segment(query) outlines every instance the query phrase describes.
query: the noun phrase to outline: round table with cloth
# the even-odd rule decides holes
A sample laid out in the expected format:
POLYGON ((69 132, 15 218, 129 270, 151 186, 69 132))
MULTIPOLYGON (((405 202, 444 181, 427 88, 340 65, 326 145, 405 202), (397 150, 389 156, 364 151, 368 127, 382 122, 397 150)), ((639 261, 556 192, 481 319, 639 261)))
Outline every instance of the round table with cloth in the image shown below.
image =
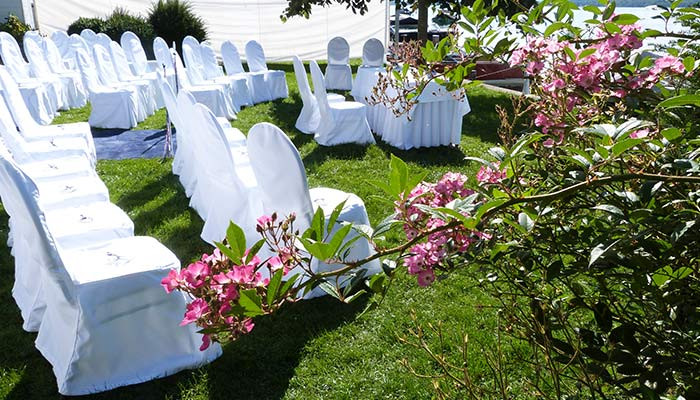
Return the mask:
MULTIPOLYGON (((413 148, 460 144, 463 116, 470 112, 470 106, 466 95, 461 95, 447 90, 431 80, 418 98, 418 103, 406 114, 396 116, 393 111, 383 104, 375 105, 368 105, 367 116, 371 129, 385 141, 395 147, 406 150, 413 148)), ((383 69, 374 67, 368 68, 362 67, 358 69, 351 93, 356 101, 367 104, 373 88, 376 84, 383 69)), ((393 90, 390 86, 387 90, 393 90)))

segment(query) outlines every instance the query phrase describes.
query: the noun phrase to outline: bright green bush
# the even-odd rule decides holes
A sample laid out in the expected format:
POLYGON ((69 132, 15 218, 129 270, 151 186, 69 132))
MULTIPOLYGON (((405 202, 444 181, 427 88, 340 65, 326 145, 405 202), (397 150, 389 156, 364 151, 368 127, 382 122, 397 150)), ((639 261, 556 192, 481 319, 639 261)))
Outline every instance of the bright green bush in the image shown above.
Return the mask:
POLYGON ((200 41, 207 40, 207 31, 202 19, 194 13, 192 5, 188 2, 183 0, 159 0, 152 4, 148 19, 156 35, 161 37, 169 44, 176 41, 178 50, 184 37, 190 35, 200 41))
POLYGON ((20 43, 24 35, 27 31, 31 30, 30 26, 20 20, 17 16, 10 14, 6 19, 6 23, 0 23, 0 31, 8 32, 10 34, 20 43))

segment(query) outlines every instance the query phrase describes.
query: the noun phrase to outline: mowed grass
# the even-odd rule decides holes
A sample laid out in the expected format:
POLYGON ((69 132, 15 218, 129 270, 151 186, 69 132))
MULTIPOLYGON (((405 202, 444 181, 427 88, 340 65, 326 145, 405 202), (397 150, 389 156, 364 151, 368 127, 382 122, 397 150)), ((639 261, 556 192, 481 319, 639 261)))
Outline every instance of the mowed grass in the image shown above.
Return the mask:
MULTIPOLYGON (((208 366, 161 379, 87 397, 102 399, 424 399, 432 397, 432 386, 429 380, 412 375, 403 364, 403 359, 422 374, 440 374, 438 367, 425 352, 400 343, 397 337, 406 335, 414 326, 410 316, 413 311, 420 325, 442 321, 444 335, 449 341, 441 346, 445 352, 457 353, 456 345, 466 333, 470 339, 469 361, 475 381, 489 386, 492 379, 482 353, 495 347, 497 319, 489 300, 465 274, 455 274, 427 288, 419 288, 412 277, 400 272, 381 307, 361 315, 368 298, 347 306, 327 297, 286 306, 277 314, 256 319, 256 326, 251 334, 225 347, 223 356, 208 366)), ((387 198, 367 182, 374 180, 387 180, 390 154, 396 154, 407 162, 412 174, 427 174, 427 179, 435 179, 448 170, 474 175, 478 166, 463 160, 466 155, 483 156, 488 148, 496 144, 497 117, 494 109, 497 103, 509 107, 510 101, 506 95, 481 88, 469 91, 472 112, 465 118, 460 146, 399 151, 383 143, 367 147, 354 145, 321 147, 309 136, 295 130, 293 126, 302 105, 290 64, 271 64, 270 68, 285 69, 290 90, 289 98, 245 108, 232 124, 245 132, 257 122, 272 122, 287 132, 301 153, 311 186, 326 186, 356 193, 364 200, 372 223, 376 224, 392 211, 387 198)), ((191 208, 177 178, 171 172, 171 162, 137 159, 118 161, 99 161, 97 171, 110 190, 112 201, 125 210, 134 221, 137 234, 154 236, 171 249, 185 263, 212 249, 198 237, 203 223, 191 208)), ((46 399, 59 398, 51 368, 32 344, 36 335, 22 331, 20 314, 11 296, 14 262, 6 245, 8 216, 3 212, 0 217, 0 320, 0 399, 46 399)), ((64 113, 56 121, 87 121, 88 107, 64 113)), ((165 114, 162 110, 141 124, 141 128, 158 129, 165 125, 165 114)), ((527 367, 516 365, 511 372, 513 382, 527 375, 527 367)), ((428 335, 428 342, 439 347, 436 335, 428 335)), ((143 340, 150 340, 148 326, 143 326, 143 340)))

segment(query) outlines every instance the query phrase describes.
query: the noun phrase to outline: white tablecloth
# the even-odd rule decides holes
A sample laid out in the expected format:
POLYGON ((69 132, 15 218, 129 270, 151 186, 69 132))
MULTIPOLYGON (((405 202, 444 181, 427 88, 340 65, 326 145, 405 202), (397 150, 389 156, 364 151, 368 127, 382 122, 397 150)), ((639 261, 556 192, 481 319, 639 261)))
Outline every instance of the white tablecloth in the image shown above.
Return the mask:
MULTIPOLYGON (((434 82, 430 82, 419 97, 418 102, 407 115, 395 116, 393 111, 383 105, 368 105, 367 118, 372 130, 386 142, 400 149, 440 146, 460 143, 463 116, 470 112, 470 106, 466 95, 460 97, 457 93, 450 93, 443 87, 434 82)), ((377 68, 359 67, 351 93, 356 101, 366 104, 379 78, 384 69, 377 68)))

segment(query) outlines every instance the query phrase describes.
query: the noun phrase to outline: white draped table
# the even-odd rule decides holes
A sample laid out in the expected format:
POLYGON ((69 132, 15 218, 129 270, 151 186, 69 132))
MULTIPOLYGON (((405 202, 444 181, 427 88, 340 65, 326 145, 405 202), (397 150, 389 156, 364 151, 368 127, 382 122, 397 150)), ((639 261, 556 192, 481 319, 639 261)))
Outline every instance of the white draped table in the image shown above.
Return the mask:
MULTIPOLYGON (((462 117, 471 111, 466 95, 461 96, 457 93, 449 92, 443 87, 431 81, 426 87, 418 98, 418 102, 408 114, 396 116, 393 111, 384 105, 368 105, 367 116, 371 129, 385 141, 395 147, 406 150, 412 148, 441 146, 461 143, 462 117)), ((387 72, 383 68, 371 67, 360 67, 357 72, 351 93, 355 100, 366 104, 381 74, 387 72)))

